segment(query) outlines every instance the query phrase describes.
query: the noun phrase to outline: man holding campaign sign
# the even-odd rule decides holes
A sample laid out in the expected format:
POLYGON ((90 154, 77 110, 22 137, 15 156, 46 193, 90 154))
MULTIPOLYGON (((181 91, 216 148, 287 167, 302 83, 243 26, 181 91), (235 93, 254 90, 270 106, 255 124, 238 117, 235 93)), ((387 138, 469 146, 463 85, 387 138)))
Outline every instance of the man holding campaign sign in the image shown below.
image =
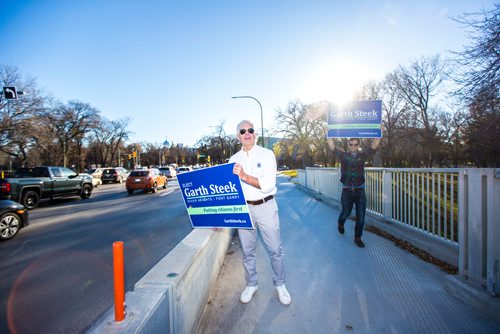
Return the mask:
POLYGON ((238 232, 243 254, 243 266, 245 270, 246 287, 240 298, 241 303, 249 303, 258 288, 257 282, 256 257, 257 229, 260 231, 270 258, 273 271, 273 283, 277 290, 280 302, 287 306, 291 303, 291 297, 285 286, 285 277, 284 256, 281 239, 277 204, 274 198, 277 191, 276 186, 276 179, 277 169, 275 156, 271 150, 255 145, 256 134, 250 121, 241 121, 237 128, 237 136, 243 148, 231 157, 228 164, 202 169, 177 175, 178 180, 186 207, 193 227, 200 228, 238 228, 238 232))
POLYGON ((256 134, 251 121, 244 120, 237 125, 237 137, 242 146, 241 150, 230 158, 230 162, 234 162, 233 173, 239 177, 243 191, 255 229, 237 229, 243 253, 243 265, 245 272, 246 287, 239 298, 242 303, 249 303, 258 288, 256 265, 256 254, 257 230, 259 230, 269 255, 273 272, 273 283, 277 290, 279 299, 282 304, 287 305, 291 304, 291 297, 285 286, 285 278, 284 255, 280 233, 280 228, 277 204, 274 197, 277 191, 276 186, 276 178, 277 168, 274 153, 270 150, 256 145, 256 134))
POLYGON ((354 244, 363 249, 365 245, 361 238, 364 228, 366 205, 364 167, 366 160, 375 153, 380 143, 383 129, 383 125, 381 125, 381 101, 356 101, 350 103, 342 108, 334 107, 330 108, 328 115, 328 124, 327 141, 330 148, 336 155, 340 161, 341 167, 341 182, 343 186, 341 197, 342 210, 338 219, 338 231, 341 235, 345 233, 344 225, 351 212, 354 204, 356 208, 356 218, 354 238, 354 244), (333 137, 349 137, 348 144, 350 148, 346 151, 338 148, 335 144, 333 137), (369 138, 375 138, 370 146, 364 151, 360 151, 360 137, 369 138))

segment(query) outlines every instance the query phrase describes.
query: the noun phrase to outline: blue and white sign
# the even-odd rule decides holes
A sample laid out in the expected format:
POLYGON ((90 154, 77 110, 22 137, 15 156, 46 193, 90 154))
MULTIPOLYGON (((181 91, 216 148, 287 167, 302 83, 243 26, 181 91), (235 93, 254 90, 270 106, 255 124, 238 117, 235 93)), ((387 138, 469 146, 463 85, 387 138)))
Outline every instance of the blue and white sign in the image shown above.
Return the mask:
POLYGON ((230 163, 212 167, 205 168, 179 174, 177 176, 188 214, 190 218, 193 228, 210 228, 214 227, 225 228, 242 228, 253 229, 253 224, 249 212, 248 206, 244 197, 239 177, 232 172, 234 163, 230 163))
POLYGON ((382 101, 378 100, 372 101, 353 101, 341 107, 333 104, 330 105, 327 118, 328 128, 328 132, 327 137, 348 138, 382 138, 381 126, 382 118, 382 101))

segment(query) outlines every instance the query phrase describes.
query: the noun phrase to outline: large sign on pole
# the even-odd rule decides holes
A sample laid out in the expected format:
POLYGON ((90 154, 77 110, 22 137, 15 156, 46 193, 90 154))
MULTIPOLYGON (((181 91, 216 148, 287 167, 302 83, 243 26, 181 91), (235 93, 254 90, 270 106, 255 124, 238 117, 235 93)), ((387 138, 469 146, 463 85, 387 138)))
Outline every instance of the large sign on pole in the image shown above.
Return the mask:
POLYGON ((177 175, 178 180, 189 217, 193 228, 210 228, 214 227, 223 228, 242 228, 253 229, 253 224, 249 212, 248 206, 244 197, 239 177, 232 172, 234 163, 230 163, 222 165, 200 169, 194 171, 181 173, 177 175))
POLYGON ((328 128, 328 132, 327 137, 348 138, 378 138, 382 137, 381 125, 382 119, 382 101, 377 100, 371 101, 354 101, 342 106, 331 104, 329 109, 327 118, 328 128))

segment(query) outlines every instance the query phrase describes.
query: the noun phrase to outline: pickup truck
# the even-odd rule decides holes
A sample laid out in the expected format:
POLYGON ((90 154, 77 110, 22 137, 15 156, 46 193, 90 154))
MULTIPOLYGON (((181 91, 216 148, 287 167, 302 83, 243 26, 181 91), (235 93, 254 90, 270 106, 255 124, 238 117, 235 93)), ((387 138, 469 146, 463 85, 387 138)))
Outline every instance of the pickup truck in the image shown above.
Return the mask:
POLYGON ((43 166, 42 167, 24 168, 20 168, 14 173, 14 177, 0 178, 0 199, 10 199, 19 202, 29 209, 37 207, 41 199, 52 199, 60 197, 75 196, 79 196, 83 199, 90 198, 93 188, 92 181, 92 177, 85 175, 80 175, 71 169, 63 167, 43 166))

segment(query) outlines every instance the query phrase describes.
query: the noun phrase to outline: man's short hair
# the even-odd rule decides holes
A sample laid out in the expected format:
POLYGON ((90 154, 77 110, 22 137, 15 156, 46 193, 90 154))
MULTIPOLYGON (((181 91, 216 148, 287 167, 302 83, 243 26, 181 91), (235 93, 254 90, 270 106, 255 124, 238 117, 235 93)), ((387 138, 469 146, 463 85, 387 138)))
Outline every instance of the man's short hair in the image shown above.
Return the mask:
POLYGON ((353 141, 357 141, 358 146, 360 143, 360 139, 358 138, 349 138, 348 142, 349 140, 349 142, 353 141))
POLYGON ((243 121, 239 122, 236 128, 236 132, 239 133, 240 127, 244 124, 248 124, 252 127, 254 126, 252 122, 248 120, 241 120, 243 121))

